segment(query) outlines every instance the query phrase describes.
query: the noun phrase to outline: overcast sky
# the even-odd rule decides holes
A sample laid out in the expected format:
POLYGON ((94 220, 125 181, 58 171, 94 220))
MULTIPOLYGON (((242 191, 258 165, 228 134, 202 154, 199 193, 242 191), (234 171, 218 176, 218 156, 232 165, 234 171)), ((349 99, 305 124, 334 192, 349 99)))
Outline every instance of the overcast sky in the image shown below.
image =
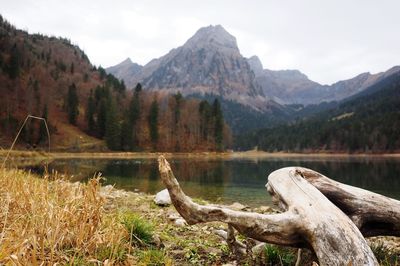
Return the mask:
POLYGON ((240 51, 246 57, 258 55, 266 69, 299 69, 311 79, 324 84, 350 78, 362 72, 376 73, 400 64, 400 1, 396 0, 291 0, 272 1, 262 0, 245 1, 223 0, 180 1, 176 0, 107 0, 85 1, 71 0, 67 1, 35 0, 0 0, 0 13, 13 24, 32 33, 40 32, 45 34, 66 37, 83 49, 94 64, 106 67, 116 64, 128 57, 140 64, 145 64, 152 59, 163 55, 173 48, 183 45, 200 27, 219 24, 236 37, 240 51))

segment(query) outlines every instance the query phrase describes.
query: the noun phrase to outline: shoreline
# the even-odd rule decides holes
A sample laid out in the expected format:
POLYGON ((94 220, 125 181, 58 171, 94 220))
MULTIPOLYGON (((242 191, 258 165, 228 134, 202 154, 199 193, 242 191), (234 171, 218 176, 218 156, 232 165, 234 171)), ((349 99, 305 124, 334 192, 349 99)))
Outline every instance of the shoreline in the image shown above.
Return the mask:
MULTIPOLYGON (((10 152, 10 158, 32 158, 55 159, 83 159, 87 158, 100 159, 157 159, 159 155, 163 155, 167 158, 179 158, 220 159, 256 159, 279 158, 322 158, 327 159, 331 158, 335 159, 356 158, 354 159, 365 158, 391 158, 400 159, 400 153, 382 153, 378 154, 368 153, 356 153, 352 154, 348 153, 331 153, 327 152, 315 153, 297 153, 275 152, 252 151, 236 152, 75 152, 55 152, 29 151, 15 150, 10 152)), ((0 150, 0 158, 5 158, 8 151, 4 150, 0 150)))
MULTIPOLYGON (((34 264, 29 259, 33 257, 30 247, 41 245, 36 239, 44 239, 57 249, 50 261, 65 264, 78 257, 83 264, 95 261, 102 263, 137 265, 146 258, 155 265, 214 265, 257 264, 255 260, 266 260, 259 251, 255 257, 244 256, 238 260, 235 254, 229 251, 228 243, 215 232, 228 232, 227 224, 219 222, 210 222, 202 224, 188 225, 175 209, 173 205, 161 206, 154 203, 155 194, 139 193, 118 189, 111 185, 103 186, 94 179, 86 183, 73 183, 63 180, 39 178, 24 171, 4 169, 0 174, 0 180, 4 184, 0 199, 4 201, 6 196, 11 194, 13 202, 19 202, 7 218, 11 226, 4 226, 7 244, 17 248, 16 254, 27 254, 31 256, 7 256, 0 258, 0 264, 12 262, 15 257, 23 264, 34 264), (132 243, 132 225, 135 220, 149 237, 146 243, 140 237, 132 243), (77 241, 66 249, 61 245, 56 245, 58 239, 70 237, 76 239, 86 233, 84 241, 77 241), (31 209, 24 207, 32 204, 39 213, 33 223, 31 209), (81 252, 89 243, 95 247, 89 252, 81 252), (63 223, 58 222, 59 217, 66 217, 63 223), (20 229, 21 234, 12 234, 16 229, 20 229), (43 223, 50 230, 41 230, 43 223), (84 215, 82 219, 75 218, 84 215)), ((384 259, 393 257, 400 252, 400 239, 396 237, 375 237, 367 239, 370 246, 384 255, 384 259)), ((264 214, 273 214, 278 212, 273 207, 263 206, 245 208, 239 202, 228 207, 238 210, 264 214)), ((279 255, 293 254, 293 264, 295 261, 296 249, 267 244, 279 255)), ((194 202, 201 204, 214 204, 195 197, 194 202)), ((304 255, 302 262, 312 262, 315 258, 304 255)), ((42 262, 47 262, 50 256, 47 252, 42 262)), ((2 219, 9 212, 4 212, 2 219)), ((256 247, 250 244, 250 248, 256 247)))

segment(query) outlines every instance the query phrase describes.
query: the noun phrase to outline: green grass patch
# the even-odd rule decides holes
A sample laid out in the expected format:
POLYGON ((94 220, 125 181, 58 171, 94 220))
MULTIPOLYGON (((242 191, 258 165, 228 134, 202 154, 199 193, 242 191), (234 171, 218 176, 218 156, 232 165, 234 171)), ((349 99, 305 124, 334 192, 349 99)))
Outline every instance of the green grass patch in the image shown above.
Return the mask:
POLYGON ((287 249, 273 245, 269 244, 266 244, 264 249, 265 261, 266 265, 274 265, 287 266, 294 265, 295 263, 296 258, 294 254, 290 251, 287 249))
POLYGON ((149 249, 147 250, 141 251, 138 255, 138 256, 140 260, 140 265, 157 266, 167 266, 172 265, 172 261, 166 254, 164 250, 153 249, 149 249))
POLYGON ((152 243, 154 231, 154 225, 150 221, 146 220, 137 214, 132 212, 126 212, 120 215, 121 222, 129 233, 131 239, 129 240, 133 243, 144 245, 148 245, 152 243))

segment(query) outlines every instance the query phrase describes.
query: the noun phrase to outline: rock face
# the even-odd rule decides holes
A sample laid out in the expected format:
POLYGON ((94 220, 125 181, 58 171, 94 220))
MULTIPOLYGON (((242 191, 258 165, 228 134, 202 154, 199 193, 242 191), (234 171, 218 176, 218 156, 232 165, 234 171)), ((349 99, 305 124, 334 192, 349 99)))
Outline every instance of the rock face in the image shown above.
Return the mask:
POLYGON ((268 101, 261 88, 255 80, 255 76, 246 58, 241 55, 237 45, 235 37, 229 34, 222 26, 218 25, 201 28, 182 46, 172 50, 164 56, 153 60, 144 66, 140 72, 129 77, 117 74, 117 77, 124 79, 129 87, 133 87, 136 82, 141 82, 144 88, 152 90, 167 90, 173 93, 179 91, 184 95, 202 95, 211 94, 246 105, 252 106, 256 109, 263 109, 268 101))
POLYGON ((110 73, 117 77, 118 77, 124 80, 124 81, 128 87, 128 88, 132 88, 136 85, 133 80, 136 74, 137 75, 142 69, 144 67, 136 63, 133 63, 130 58, 127 58, 127 59, 117 65, 110 67, 106 69, 107 73, 110 73))
POLYGON ((322 102, 337 101, 344 99, 360 92, 379 81, 381 78, 400 70, 400 67, 395 67, 385 72, 375 74, 363 73, 351 79, 337 82, 331 85, 322 85, 309 79, 306 75, 297 70, 274 70, 264 69, 262 64, 258 57, 254 56, 247 59, 242 56, 237 45, 236 38, 229 33, 221 25, 202 27, 182 46, 171 50, 167 55, 154 59, 144 66, 133 63, 129 58, 118 65, 108 68, 107 71, 124 80, 128 88, 132 88, 140 81, 145 89, 154 90, 162 90, 174 93, 180 91, 184 96, 191 95, 201 96, 208 95, 219 96, 226 100, 232 101, 262 112, 268 112, 276 103, 283 104, 317 104, 322 102))
POLYGON ((262 87, 263 93, 275 101, 282 104, 317 104, 322 102, 339 101, 362 91, 387 76, 396 72, 400 71, 400 67, 394 67, 385 72, 375 74, 365 73, 360 74, 353 78, 335 83, 331 85, 322 85, 309 79, 306 75, 297 70, 273 70, 263 69, 262 63, 256 55, 248 59, 248 62, 255 74, 257 83, 262 87))
POLYGON ((252 69, 255 74, 257 83, 262 87, 264 93, 277 102, 282 104, 303 103, 308 100, 309 92, 314 92, 318 94, 318 89, 321 85, 308 79, 306 75, 297 70, 278 70, 278 71, 263 69, 261 62, 257 56, 253 56, 247 60, 252 68, 252 69))
POLYGON ((167 206, 171 205, 171 199, 169 193, 167 189, 164 189, 156 194, 154 201, 157 205, 163 206, 167 206))

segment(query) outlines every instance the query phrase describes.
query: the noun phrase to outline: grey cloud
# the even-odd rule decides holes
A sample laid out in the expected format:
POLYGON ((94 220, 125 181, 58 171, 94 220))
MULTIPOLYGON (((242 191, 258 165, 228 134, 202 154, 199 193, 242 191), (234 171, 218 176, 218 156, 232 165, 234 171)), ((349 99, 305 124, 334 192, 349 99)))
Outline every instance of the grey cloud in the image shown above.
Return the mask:
POLYGON ((301 1, 227 0, 181 1, 177 0, 131 1, 126 0, 114 1, 92 1, 8 0, 2 2, 1 14, 18 27, 34 32, 67 37, 84 49, 94 64, 106 66, 115 64, 127 57, 143 65, 153 58, 161 56, 173 48, 181 45, 201 26, 212 24, 221 24, 229 31, 236 35, 241 52, 247 57, 257 53, 266 68, 298 69, 314 80, 323 83, 331 83, 341 79, 346 79, 365 71, 376 72, 382 71, 400 63, 400 37, 398 33, 400 2, 395 0, 377 1, 369 0, 335 1, 305 0, 301 1))

